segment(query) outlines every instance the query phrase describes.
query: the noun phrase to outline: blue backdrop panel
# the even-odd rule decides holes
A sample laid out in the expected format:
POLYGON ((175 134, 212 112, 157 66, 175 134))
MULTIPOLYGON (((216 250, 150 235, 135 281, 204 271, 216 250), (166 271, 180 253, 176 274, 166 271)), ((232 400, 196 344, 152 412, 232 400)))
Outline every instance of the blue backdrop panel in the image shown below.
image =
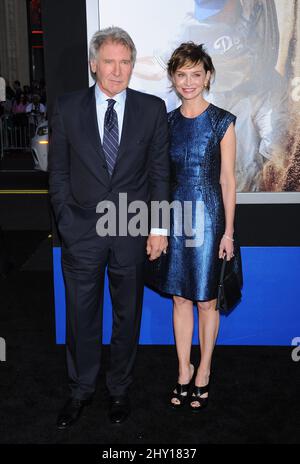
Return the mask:
MULTIPOLYGON (((290 345, 293 338, 300 335, 300 305, 299 301, 300 247, 241 247, 244 278, 243 297, 241 303, 227 316, 222 316, 217 344, 230 345, 290 345)), ((145 288, 142 323, 140 340, 140 344, 174 344, 172 324, 172 304, 171 299, 162 297, 149 289, 145 288)), ((65 342, 65 298, 60 259, 60 248, 53 248, 56 328, 56 340, 59 345, 65 342)), ((107 276, 106 278, 104 308, 103 341, 109 343, 112 323, 111 310, 111 304, 108 287, 107 276)), ((197 344, 197 332, 195 328, 193 342, 197 344)))

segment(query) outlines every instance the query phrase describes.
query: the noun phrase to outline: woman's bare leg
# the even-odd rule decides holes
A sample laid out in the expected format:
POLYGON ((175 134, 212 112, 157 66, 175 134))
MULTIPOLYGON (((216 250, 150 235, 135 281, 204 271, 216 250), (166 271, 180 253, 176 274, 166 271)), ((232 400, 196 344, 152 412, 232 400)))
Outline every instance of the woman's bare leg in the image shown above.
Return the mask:
MULTIPOLYGON (((173 296, 173 320, 175 337, 176 347, 179 365, 179 370, 178 383, 183 384, 189 383, 193 374, 193 368, 190 363, 190 358, 194 323, 193 308, 193 301, 177 296, 173 296)), ((175 398, 171 398, 173 403, 178 404, 179 400, 175 398)))
MULTIPOLYGON (((219 311, 215 311, 216 303, 216 299, 203 302, 198 302, 197 304, 199 316, 199 332, 200 344, 201 360, 196 374, 195 383, 196 386, 204 386, 209 383, 209 379, 211 367, 212 356, 219 328, 219 311)), ((193 406, 199 407, 199 402, 195 401, 190 404, 193 406)), ((204 398, 208 396, 208 392, 200 396, 204 398)))

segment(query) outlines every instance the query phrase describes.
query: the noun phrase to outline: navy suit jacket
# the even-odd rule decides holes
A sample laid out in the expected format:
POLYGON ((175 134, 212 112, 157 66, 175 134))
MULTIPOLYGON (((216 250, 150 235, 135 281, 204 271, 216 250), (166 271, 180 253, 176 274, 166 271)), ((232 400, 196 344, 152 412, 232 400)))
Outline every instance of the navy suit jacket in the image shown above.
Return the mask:
MULTIPOLYGON (((49 157, 49 192, 58 228, 65 248, 70 247, 88 234, 96 235, 96 223, 100 216, 96 212, 96 206, 100 201, 109 200, 115 203, 118 217, 118 193, 127 193, 128 203, 139 199, 147 203, 153 200, 169 200, 169 171, 167 114, 164 102, 160 98, 127 88, 123 125, 118 155, 113 174, 109 176, 98 128, 96 111, 95 88, 93 86, 87 89, 62 96, 57 99, 52 118, 49 157)), ((146 237, 116 236, 114 240, 114 251, 117 259, 123 266, 139 262, 145 258, 145 247, 146 237)), ((100 246, 106 243, 105 238, 98 237, 100 246)), ((158 227, 162 224, 149 224, 149 227, 158 227)))

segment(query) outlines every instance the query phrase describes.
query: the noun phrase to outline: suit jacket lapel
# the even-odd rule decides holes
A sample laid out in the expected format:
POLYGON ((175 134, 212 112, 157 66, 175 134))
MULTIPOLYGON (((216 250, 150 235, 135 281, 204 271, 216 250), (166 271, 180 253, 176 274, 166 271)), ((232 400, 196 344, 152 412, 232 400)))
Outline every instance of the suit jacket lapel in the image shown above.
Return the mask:
POLYGON ((89 148, 85 152, 85 161, 91 171, 100 181, 106 185, 109 185, 118 168, 118 165, 124 154, 131 138, 135 134, 137 121, 139 120, 139 109, 138 100, 134 98, 134 93, 131 89, 127 89, 125 105, 122 131, 118 154, 112 178, 108 175, 108 170, 103 168, 104 164, 106 167, 106 158, 102 146, 102 142, 100 137, 97 119, 95 92, 95 85, 88 89, 87 96, 82 109, 81 116, 81 125, 85 142, 89 148))
POLYGON ((121 138, 118 152, 118 156, 115 164, 114 173, 115 173, 119 163, 123 156, 129 143, 131 137, 135 135, 137 122, 139 119, 139 115, 138 117, 139 109, 138 102, 135 101, 133 93, 131 89, 127 88, 125 105, 123 123, 121 138))
POLYGON ((102 181, 103 183, 108 184, 110 181, 109 175, 107 169, 102 168, 106 162, 105 155, 103 151, 101 139, 100 137, 97 119, 95 91, 95 85, 88 89, 87 96, 81 113, 82 117, 81 122, 84 134, 84 138, 89 148, 85 152, 85 161, 94 175, 102 181))

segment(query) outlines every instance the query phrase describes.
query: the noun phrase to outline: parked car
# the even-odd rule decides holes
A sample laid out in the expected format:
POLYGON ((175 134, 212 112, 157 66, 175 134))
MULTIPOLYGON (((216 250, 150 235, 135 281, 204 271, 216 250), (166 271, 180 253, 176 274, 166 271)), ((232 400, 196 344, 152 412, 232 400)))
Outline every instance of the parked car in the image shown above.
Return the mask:
POLYGON ((34 162, 35 166, 33 167, 38 170, 47 171, 48 167, 48 121, 44 121, 38 125, 36 129, 35 134, 31 141, 31 149, 34 162))

